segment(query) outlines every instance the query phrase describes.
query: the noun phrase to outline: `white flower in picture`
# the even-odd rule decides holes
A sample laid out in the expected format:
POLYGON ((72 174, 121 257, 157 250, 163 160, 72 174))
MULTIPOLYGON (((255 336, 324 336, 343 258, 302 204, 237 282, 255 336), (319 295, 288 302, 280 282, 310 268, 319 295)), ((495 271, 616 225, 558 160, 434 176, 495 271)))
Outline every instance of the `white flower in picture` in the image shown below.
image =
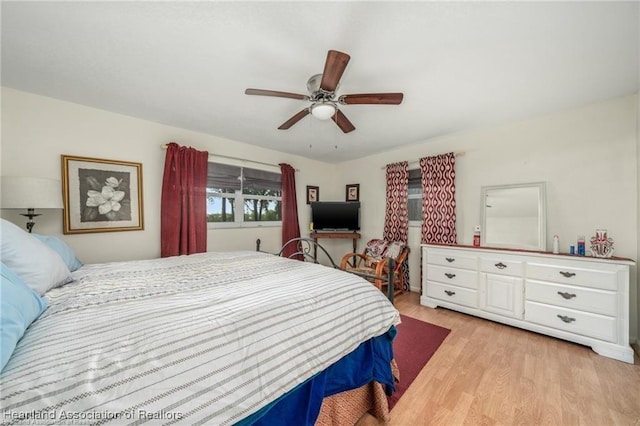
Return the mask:
POLYGON ((102 187, 101 191, 92 190, 88 190, 87 195, 88 197, 86 203, 86 207, 97 207, 98 213, 101 215, 107 215, 111 219, 110 215, 108 215, 111 212, 118 212, 121 208, 120 200, 121 202, 125 196, 125 192, 116 189, 120 184, 122 182, 114 177, 110 177, 105 180, 105 186, 102 187))
POLYGON ((105 184, 110 187, 114 188, 118 188, 122 181, 122 179, 118 180, 118 179, 114 177, 110 177, 106 179, 105 184))

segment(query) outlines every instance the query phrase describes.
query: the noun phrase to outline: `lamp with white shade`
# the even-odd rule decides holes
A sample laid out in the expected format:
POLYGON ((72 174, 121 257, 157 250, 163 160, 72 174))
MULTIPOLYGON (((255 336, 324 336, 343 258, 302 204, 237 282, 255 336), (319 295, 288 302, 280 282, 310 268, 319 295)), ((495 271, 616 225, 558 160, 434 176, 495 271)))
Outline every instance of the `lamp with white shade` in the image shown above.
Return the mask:
POLYGON ((0 208, 5 209, 26 209, 27 213, 20 214, 30 219, 25 226, 30 234, 35 224, 33 218, 42 214, 35 214, 35 209, 63 209, 61 185, 60 181, 54 179, 33 177, 1 176, 1 195, 0 208))

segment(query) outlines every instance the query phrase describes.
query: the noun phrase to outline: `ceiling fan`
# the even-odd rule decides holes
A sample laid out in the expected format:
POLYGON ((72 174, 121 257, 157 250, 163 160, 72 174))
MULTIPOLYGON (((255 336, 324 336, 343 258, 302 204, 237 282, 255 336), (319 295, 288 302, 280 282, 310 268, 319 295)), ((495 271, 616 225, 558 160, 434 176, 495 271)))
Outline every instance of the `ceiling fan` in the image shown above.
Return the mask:
POLYGON ((403 93, 376 93, 335 95, 340 80, 350 59, 349 54, 329 49, 326 60, 323 73, 314 75, 307 82, 308 95, 278 91, 248 88, 244 94, 279 97, 310 101, 311 105, 302 110, 283 123, 278 129, 283 130, 288 129, 310 113, 315 117, 322 120, 332 119, 344 133, 349 133, 356 128, 338 108, 338 104, 343 105, 366 104, 378 104, 397 105, 401 103, 403 98, 403 93))

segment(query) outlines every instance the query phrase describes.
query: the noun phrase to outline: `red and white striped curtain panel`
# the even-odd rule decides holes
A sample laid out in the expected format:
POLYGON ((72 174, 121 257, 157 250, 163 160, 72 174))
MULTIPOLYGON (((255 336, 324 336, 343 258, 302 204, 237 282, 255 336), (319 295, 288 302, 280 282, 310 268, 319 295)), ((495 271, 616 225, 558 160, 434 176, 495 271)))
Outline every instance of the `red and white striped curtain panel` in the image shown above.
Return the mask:
POLYGON ((386 170, 386 190, 387 194, 386 201, 386 208, 383 238, 389 242, 398 241, 407 242, 408 224, 408 210, 407 206, 408 194, 408 162, 401 162, 387 165, 386 170))
POLYGON ((422 243, 436 243, 455 244, 457 240, 456 230, 455 195, 455 153, 444 154, 420 159, 423 200, 422 213, 422 243))
MULTIPOLYGON (((408 166, 408 161, 386 165, 386 185, 387 193, 385 218, 383 239, 391 242, 396 241, 400 241, 407 244, 408 224, 409 224, 407 200, 408 200, 408 181, 409 177, 408 166)), ((401 267, 403 278, 403 290, 410 291, 408 258, 406 259, 401 267)))

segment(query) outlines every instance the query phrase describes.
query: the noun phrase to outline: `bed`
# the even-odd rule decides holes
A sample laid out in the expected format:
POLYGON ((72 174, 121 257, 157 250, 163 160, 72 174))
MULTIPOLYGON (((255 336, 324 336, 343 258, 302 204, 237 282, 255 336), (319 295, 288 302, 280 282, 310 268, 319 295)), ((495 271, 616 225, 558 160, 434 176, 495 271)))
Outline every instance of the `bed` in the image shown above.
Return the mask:
MULTIPOLYGON (((382 293, 364 279, 334 268, 253 251, 205 253, 161 259, 84 265, 71 272, 65 283, 46 290, 42 298, 48 306, 25 331, 0 374, 0 424, 214 424, 353 424, 354 411, 341 409, 345 397, 384 420, 387 415, 385 392, 393 391, 392 342, 400 315, 382 293)), ((3 270, 5 265, 5 233, 3 228, 3 270)))

